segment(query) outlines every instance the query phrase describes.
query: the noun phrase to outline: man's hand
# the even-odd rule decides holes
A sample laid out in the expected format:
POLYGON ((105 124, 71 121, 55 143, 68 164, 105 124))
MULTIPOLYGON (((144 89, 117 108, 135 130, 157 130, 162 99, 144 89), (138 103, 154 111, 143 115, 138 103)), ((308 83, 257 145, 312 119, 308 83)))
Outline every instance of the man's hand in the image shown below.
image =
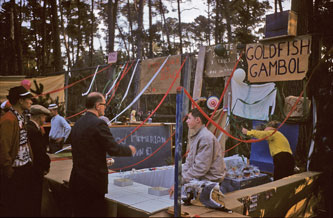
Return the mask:
POLYGON ((245 135, 247 135, 248 130, 246 128, 242 128, 242 133, 245 135))
POLYGON ((134 146, 130 145, 129 146, 130 150, 131 148, 132 154, 133 156, 136 152, 136 148, 134 146))
POLYGON ((115 162, 113 158, 108 158, 106 159, 107 161, 107 165, 108 167, 113 165, 115 162))
POLYGON ((174 186, 175 185, 171 186, 169 190, 168 190, 170 197, 171 198, 174 192, 174 186))

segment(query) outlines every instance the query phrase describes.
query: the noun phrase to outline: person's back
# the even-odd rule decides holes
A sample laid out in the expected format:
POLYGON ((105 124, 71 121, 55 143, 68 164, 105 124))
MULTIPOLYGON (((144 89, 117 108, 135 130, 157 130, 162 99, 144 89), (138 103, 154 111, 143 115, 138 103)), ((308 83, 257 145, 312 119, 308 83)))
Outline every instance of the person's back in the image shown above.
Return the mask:
POLYGON ((104 187, 108 184, 104 184, 107 180, 107 176, 108 170, 106 164, 106 149, 104 146, 104 136, 108 133, 98 131, 101 129, 108 131, 107 124, 92 113, 87 112, 87 114, 79 119, 75 124, 72 130, 71 137, 72 145, 73 167, 73 171, 78 177, 92 186, 96 186, 96 178, 103 177, 101 181, 100 187, 94 187, 103 193, 105 192, 104 187))
POLYGON ((72 143, 73 166, 70 178, 69 185, 72 198, 74 216, 106 216, 106 208, 104 196, 108 189, 108 173, 106 157, 106 153, 113 156, 132 156, 137 150, 132 146, 121 146, 115 141, 106 123, 97 117, 104 115, 106 105, 104 96, 100 93, 94 92, 88 95, 86 104, 87 110, 86 114, 77 121, 72 129, 71 139, 72 143))
POLYGON ((266 126, 264 130, 247 130, 246 128, 242 128, 242 132, 243 134, 261 139, 270 136, 266 139, 269 146, 270 153, 273 159, 274 167, 274 180, 276 180, 289 176, 293 174, 295 165, 295 161, 293 155, 288 139, 280 132, 275 130, 280 124, 276 121, 270 121, 266 126))

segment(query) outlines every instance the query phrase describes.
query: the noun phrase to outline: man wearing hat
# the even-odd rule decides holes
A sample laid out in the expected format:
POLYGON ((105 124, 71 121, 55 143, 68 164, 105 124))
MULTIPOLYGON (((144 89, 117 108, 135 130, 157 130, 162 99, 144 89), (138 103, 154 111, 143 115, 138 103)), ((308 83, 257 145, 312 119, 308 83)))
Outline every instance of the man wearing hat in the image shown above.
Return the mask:
POLYGON ((50 115, 50 111, 44 107, 40 105, 32 105, 30 111, 31 115, 31 119, 29 121, 27 125, 28 134, 28 138, 31 146, 34 158, 33 161, 33 168, 34 176, 33 185, 31 188, 33 192, 33 200, 32 200, 34 216, 39 217, 41 216, 41 209, 42 191, 43 177, 49 172, 50 166, 50 158, 46 153, 46 149, 48 142, 48 138, 43 136, 41 131, 41 127, 44 123, 47 116, 50 115))
POLYGON ((58 105, 56 104, 51 104, 47 107, 50 111, 52 117, 51 122, 51 129, 49 135, 49 140, 50 144, 49 145, 50 153, 54 153, 59 150, 62 149, 64 143, 68 137, 71 131, 71 128, 67 121, 63 117, 58 114, 58 105))
POLYGON ((27 134, 23 112, 30 109, 32 102, 32 94, 22 86, 17 86, 10 89, 7 98, 12 106, 9 109, 1 118, 0 123, 0 175, 1 180, 0 189, 0 200, 1 198, 0 207, 1 215, 8 216, 32 216, 31 205, 31 190, 33 170, 32 167, 33 155, 32 150, 29 144, 27 134))

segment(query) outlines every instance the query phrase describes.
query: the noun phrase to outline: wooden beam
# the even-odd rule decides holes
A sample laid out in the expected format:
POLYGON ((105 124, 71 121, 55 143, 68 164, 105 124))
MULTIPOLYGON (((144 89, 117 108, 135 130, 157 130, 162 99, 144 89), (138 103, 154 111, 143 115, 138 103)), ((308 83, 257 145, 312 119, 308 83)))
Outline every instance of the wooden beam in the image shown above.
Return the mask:
POLYGON ((201 97, 202 83, 204 69, 205 63, 205 58, 206 48, 205 46, 201 46, 199 50, 197 62, 196 69, 194 85, 193 90, 193 99, 197 99, 201 97))

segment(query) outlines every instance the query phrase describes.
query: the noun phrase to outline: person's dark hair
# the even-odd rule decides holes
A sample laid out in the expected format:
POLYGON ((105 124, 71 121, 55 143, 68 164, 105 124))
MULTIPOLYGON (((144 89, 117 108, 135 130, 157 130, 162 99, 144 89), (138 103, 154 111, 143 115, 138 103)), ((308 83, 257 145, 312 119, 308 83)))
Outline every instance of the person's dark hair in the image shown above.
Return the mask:
POLYGON ((11 105, 16 105, 19 100, 19 99, 23 99, 28 98, 32 99, 32 97, 31 93, 22 86, 15 86, 17 87, 10 88, 9 93, 7 96, 7 98, 9 101, 11 105))
POLYGON ((264 130, 266 128, 266 124, 262 123, 260 124, 259 124, 254 128, 257 130, 264 130))
MULTIPOLYGON (((201 112, 196 108, 193 109, 189 112, 193 115, 192 116, 196 118, 197 117, 199 117, 204 125, 205 124, 207 123, 207 120, 201 112)), ((208 116, 209 114, 206 109, 202 109, 208 116)))
POLYGON ((92 93, 88 95, 86 99, 86 108, 88 109, 92 109, 94 108, 96 103, 104 101, 103 100, 103 95, 100 93, 92 93))
POLYGON ((277 128, 280 124, 280 122, 278 121, 272 120, 274 121, 269 121, 271 122, 267 123, 266 127, 270 127, 277 128))

